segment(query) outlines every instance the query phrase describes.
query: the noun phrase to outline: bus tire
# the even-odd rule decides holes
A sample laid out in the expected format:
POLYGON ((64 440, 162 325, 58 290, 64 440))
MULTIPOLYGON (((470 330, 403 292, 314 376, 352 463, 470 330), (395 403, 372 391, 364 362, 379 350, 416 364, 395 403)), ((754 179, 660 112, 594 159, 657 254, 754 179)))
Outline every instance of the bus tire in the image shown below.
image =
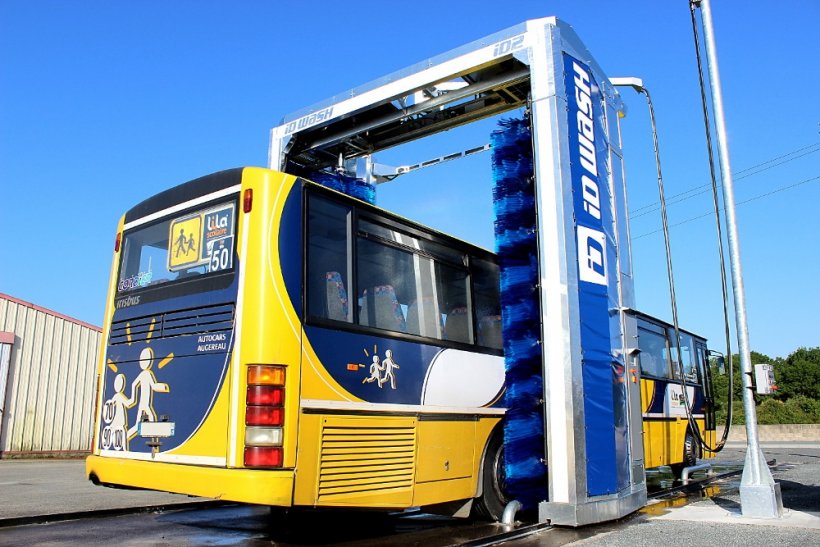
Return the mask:
POLYGON ((699 455, 699 449, 694 435, 690 429, 687 429, 684 442, 683 451, 683 459, 682 463, 674 464, 670 466, 675 477, 680 478, 684 468, 696 465, 699 455))
POLYGON ((483 520, 500 521, 508 500, 504 493, 505 474, 503 448, 503 433, 499 428, 490 438, 483 463, 481 476, 482 484, 482 494, 473 502, 472 515, 483 520))

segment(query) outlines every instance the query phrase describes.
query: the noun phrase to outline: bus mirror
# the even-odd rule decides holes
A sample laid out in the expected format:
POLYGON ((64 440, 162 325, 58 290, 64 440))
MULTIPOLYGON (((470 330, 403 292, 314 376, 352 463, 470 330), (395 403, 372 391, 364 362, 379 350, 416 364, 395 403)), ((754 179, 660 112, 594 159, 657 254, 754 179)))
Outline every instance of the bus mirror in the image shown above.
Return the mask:
POLYGON ((713 350, 709 350, 709 357, 710 368, 717 369, 717 373, 721 375, 726 375, 725 357, 720 353, 713 350))

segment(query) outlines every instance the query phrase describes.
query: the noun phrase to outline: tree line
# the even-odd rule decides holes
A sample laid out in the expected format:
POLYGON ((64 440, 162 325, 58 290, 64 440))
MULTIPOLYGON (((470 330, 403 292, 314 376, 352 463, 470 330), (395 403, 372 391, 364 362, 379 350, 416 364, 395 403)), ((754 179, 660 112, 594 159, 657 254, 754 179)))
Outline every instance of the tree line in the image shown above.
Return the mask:
MULTIPOLYGON (((751 351, 751 364, 767 363, 774 366, 776 392, 771 395, 755 395, 758 424, 820 423, 820 347, 810 348, 800 347, 784 358, 772 358, 762 353, 751 351)), ((728 370, 720 371, 717 361, 711 363, 714 390, 716 415, 718 424, 725 422, 728 402, 727 396, 729 379, 728 370)), ((731 359, 734 376, 733 389, 733 424, 745 424, 742 399, 742 384, 739 354, 733 354, 731 359)))

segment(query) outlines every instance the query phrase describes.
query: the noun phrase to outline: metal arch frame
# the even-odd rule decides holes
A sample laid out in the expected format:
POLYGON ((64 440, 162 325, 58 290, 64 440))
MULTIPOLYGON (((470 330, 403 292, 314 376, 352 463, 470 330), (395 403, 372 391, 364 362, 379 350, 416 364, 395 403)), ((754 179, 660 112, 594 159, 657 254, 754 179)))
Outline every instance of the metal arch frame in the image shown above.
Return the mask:
MULTIPOLYGON (((530 104, 532 119, 538 222, 539 268, 541 295, 546 444, 549 464, 549 500, 539 504, 539 519, 574 526, 619 518, 646 505, 639 389, 628 384, 628 486, 613 494, 592 496, 588 493, 586 440, 583 426, 585 416, 579 300, 578 256, 573 210, 566 96, 562 55, 566 53, 588 65, 606 101, 605 110, 624 112, 620 97, 570 26, 553 17, 527 21, 405 69, 283 118, 282 123, 270 131, 269 167, 285 171, 293 164, 311 170, 332 170, 342 165, 350 171, 372 165, 372 153, 530 104)), ((617 303, 621 323, 619 347, 613 347, 629 367, 637 349, 633 335, 637 330, 623 310, 634 307, 634 290, 631 274, 631 252, 628 247, 617 254, 617 303)), ((627 214, 620 214, 614 200, 624 199, 622 210, 626 211, 624 178, 612 174, 612 153, 622 158, 618 120, 608 120, 606 129, 607 167, 601 171, 601 183, 609 186, 615 234, 620 243, 619 231, 628 234, 627 214)))
MULTIPOLYGON (((281 125, 272 129, 269 153, 269 167, 283 170, 290 161, 320 169, 336 167, 340 152, 346 160, 363 157, 384 149, 526 105, 526 87, 519 89, 529 78, 529 68, 515 57, 529 47, 526 25, 521 24, 461 47, 342 94, 343 99, 332 98, 283 118, 281 125), (456 80, 467 84, 457 89, 439 92, 437 85, 456 80)), ((554 17, 543 20, 555 23, 554 17)))

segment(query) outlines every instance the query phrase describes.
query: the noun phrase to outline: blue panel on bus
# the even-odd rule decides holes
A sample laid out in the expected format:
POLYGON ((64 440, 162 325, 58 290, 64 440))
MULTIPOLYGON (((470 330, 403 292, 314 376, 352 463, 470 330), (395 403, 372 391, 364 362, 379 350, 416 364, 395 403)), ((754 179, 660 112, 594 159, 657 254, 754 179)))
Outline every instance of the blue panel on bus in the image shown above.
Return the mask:
POLYGON ((576 223, 578 266, 578 290, 581 344, 583 364, 583 384, 587 469, 587 492, 589 496, 612 494, 628 484, 628 449, 626 433, 626 400, 623 382, 623 363, 614 355, 613 344, 619 331, 612 322, 618 320, 616 248, 606 171, 606 151, 601 92, 588 66, 565 53, 564 70, 568 107, 569 146, 574 215, 576 223))
POLYGON ((151 452, 147 443, 151 437, 141 437, 139 429, 140 421, 173 423, 173 435, 161 439, 160 450, 164 452, 180 445, 196 431, 208 414, 224 379, 230 357, 229 351, 232 346, 232 331, 199 334, 149 341, 142 341, 110 347, 105 371, 102 420, 99 437, 101 449, 121 451, 151 452))
POLYGON ((302 317, 301 283, 303 250, 302 233, 302 205, 303 185, 299 181, 292 185, 286 200, 281 217, 278 239, 279 253, 279 262, 290 301, 298 317, 302 317))
POLYGON ((160 451, 165 452, 180 445, 193 435, 209 414, 224 379, 233 346, 234 309, 237 291, 236 275, 232 275, 221 289, 189 293, 191 287, 205 288, 211 284, 207 279, 161 286, 138 293, 136 303, 115 311, 113 316, 104 369, 101 423, 98 436, 100 448, 106 450, 151 453, 150 436, 141 434, 142 421, 152 424, 167 423, 155 427, 154 432, 159 432, 160 451))
POLYGON ((306 326, 306 334, 324 369, 349 393, 365 401, 376 403, 468 408, 496 406, 501 402, 504 387, 504 362, 501 356, 458 350, 388 337, 327 328, 306 326))

